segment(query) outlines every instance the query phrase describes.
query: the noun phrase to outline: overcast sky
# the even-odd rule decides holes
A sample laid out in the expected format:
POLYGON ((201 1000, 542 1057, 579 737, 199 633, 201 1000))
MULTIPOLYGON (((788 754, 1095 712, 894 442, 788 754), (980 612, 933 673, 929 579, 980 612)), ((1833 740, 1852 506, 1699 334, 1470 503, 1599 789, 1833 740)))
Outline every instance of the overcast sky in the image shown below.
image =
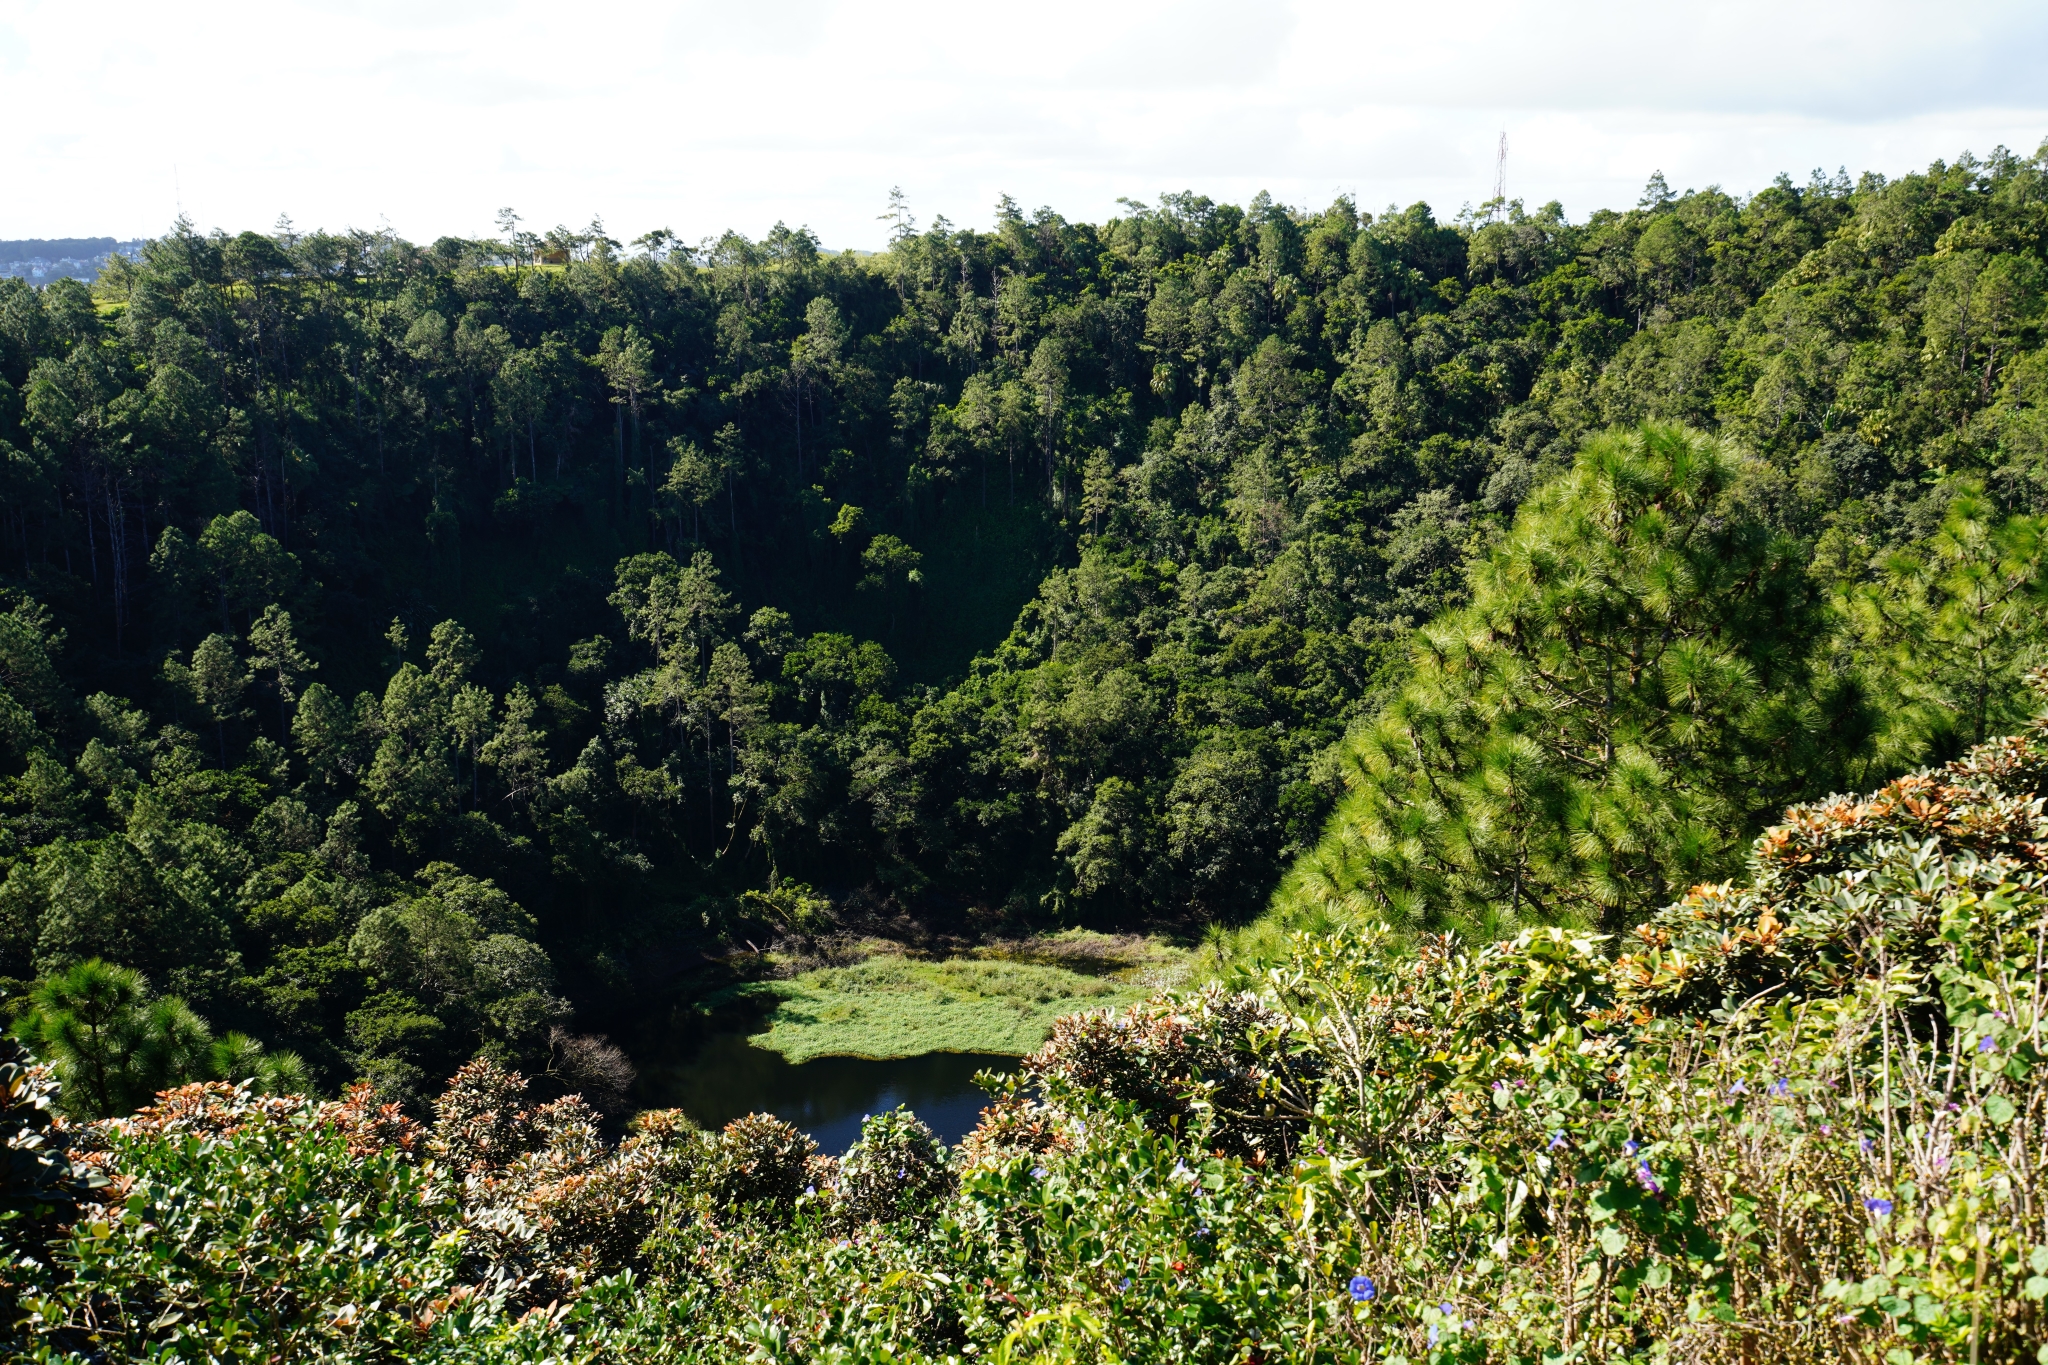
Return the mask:
POLYGON ((1633 204, 1654 169, 1679 189, 1712 183, 1746 193, 1786 170, 1803 182, 1814 168, 1902 172, 2001 144, 2030 155, 2048 132, 2048 3, 1511 3, 1118 3, 647 3, 625 0, 604 7, 467 0, 203 0, 195 5, 8 0, 0 25, 0 238, 160 233, 182 207, 201 228, 268 228, 282 211, 303 228, 389 225, 404 236, 489 235, 499 206, 514 205, 532 228, 602 219, 623 240, 663 225, 690 241, 732 227, 757 237, 778 219, 811 226, 830 247, 882 245, 887 191, 900 184, 918 217, 986 227, 998 194, 1090 221, 1117 213, 1117 199, 1186 188, 1240 203, 1263 188, 1284 202, 1319 208, 1341 191, 1369 209, 1426 198, 1446 217, 1492 193, 1496 137, 1507 131, 1509 195, 1562 202, 1572 217, 1633 204))

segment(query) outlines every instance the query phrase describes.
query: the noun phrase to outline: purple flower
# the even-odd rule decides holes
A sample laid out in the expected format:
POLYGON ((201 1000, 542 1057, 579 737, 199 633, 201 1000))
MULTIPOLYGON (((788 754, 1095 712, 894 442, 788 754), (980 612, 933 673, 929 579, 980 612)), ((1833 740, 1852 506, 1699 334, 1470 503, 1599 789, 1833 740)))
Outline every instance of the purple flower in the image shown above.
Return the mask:
POLYGON ((1034 1179, 1044 1179, 1047 1175, 1047 1170, 1042 1166, 1038 1166, 1033 1168, 1031 1173, 1034 1179))
POLYGON ((1659 1194, 1663 1193, 1663 1187, 1656 1177, 1647 1161, 1639 1161, 1636 1173, 1636 1178, 1645 1191, 1651 1194, 1659 1194))
POLYGON ((1880 1219, 1888 1216, 1893 1212, 1894 1204, 1891 1200, 1875 1197, 1866 1197, 1863 1201, 1863 1206, 1870 1212, 1880 1219))
POLYGON ((1868 1155, 1873 1151, 1875 1144, 1873 1139, 1866 1135, 1859 1139, 1859 1147, 1862 1153, 1868 1155))
POLYGON ((1790 1095, 1791 1087, 1788 1078, 1777 1078, 1769 1088, 1769 1094, 1775 1097, 1785 1097, 1790 1095))
POLYGON ((1378 1293, 1376 1284, 1370 1277, 1360 1274, 1352 1278, 1349 1283, 1349 1293, 1354 1302, 1368 1302, 1374 1300, 1378 1293))
POLYGON ((1127 1291, 1130 1287, 1131 1281, 1129 1276, 1124 1276, 1121 1281, 1119 1287, 1120 1291, 1127 1291))
POLYGON ((1567 1144, 1564 1132, 1560 1130, 1552 1134, 1547 1149, 1554 1151, 1564 1148, 1567 1144))
POLYGON ((815 1185, 806 1186, 805 1194, 808 1196, 815 1196, 817 1192, 815 1185))
POLYGON ((1626 1154, 1632 1156, 1636 1155, 1640 1149, 1640 1143, 1636 1140, 1632 1138, 1624 1142, 1624 1149, 1626 1154))
POLYGON ((1728 1094, 1732 1096, 1735 1095, 1742 1095, 1747 1093, 1747 1086, 1739 1080, 1729 1087, 1728 1094))
POLYGON ((1997 1050, 1997 1042, 1992 1036, 1986 1035, 1980 1039, 1977 1050, 1981 1053, 1989 1053, 1997 1050))
POLYGON ((1437 1344, 1440 1338, 1440 1331, 1438 1325, 1432 1323, 1428 1328, 1428 1344, 1433 1347, 1437 1344))

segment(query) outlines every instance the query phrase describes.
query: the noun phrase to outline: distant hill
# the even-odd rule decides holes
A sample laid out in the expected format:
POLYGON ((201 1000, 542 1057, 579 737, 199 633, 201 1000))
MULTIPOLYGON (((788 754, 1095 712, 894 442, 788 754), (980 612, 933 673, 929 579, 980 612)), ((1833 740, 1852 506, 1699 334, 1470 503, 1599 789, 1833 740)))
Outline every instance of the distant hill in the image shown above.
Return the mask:
POLYGON ((143 242, 139 240, 122 241, 109 237, 0 240, 0 276, 16 276, 33 280, 45 280, 68 276, 88 281, 94 279, 107 256, 115 252, 132 257, 139 255, 143 242))

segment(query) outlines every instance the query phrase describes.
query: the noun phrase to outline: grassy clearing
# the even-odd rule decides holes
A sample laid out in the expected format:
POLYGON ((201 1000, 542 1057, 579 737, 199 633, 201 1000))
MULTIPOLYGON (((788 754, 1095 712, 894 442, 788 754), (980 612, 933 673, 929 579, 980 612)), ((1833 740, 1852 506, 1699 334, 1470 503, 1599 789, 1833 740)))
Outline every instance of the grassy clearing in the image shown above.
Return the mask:
POLYGON ((817 969, 788 980, 756 983, 746 993, 776 999, 764 1031, 749 1040, 798 1063, 826 1055, 896 1058, 936 1051, 981 1052, 1022 1055, 1037 1049, 1058 1017, 1081 1010, 1126 1004, 1152 993, 1172 973, 1178 951, 1142 940, 1108 940, 1085 944, 1065 936, 986 948, 975 957, 926 962, 895 955, 877 955, 848 966, 817 969), (1122 950, 1114 955, 1095 950, 1107 946, 1122 950))

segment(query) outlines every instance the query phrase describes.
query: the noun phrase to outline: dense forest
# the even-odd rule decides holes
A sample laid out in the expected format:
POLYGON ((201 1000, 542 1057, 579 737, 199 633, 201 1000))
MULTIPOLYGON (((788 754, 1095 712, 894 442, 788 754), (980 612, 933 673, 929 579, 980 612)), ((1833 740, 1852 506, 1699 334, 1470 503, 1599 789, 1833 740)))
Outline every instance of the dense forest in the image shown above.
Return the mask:
POLYGON ((886 253, 826 255, 803 229, 684 245, 663 231, 622 246, 599 225, 416 245, 382 234, 169 232, 94 284, 0 282, 5 790, 0 790, 0 976, 24 1018, 30 985, 99 962, 132 972, 137 1024, 275 1060, 328 1094, 356 1076, 415 1107, 477 1053, 598 1086, 604 1033, 630 1041, 730 945, 840 927, 930 940, 1079 923, 1190 934, 1255 918, 1298 856, 1279 903, 1299 915, 1365 909, 1411 925, 1632 924, 1696 881, 1728 875, 1784 804, 1951 756, 2024 720, 2048 473, 2044 162, 2001 152, 1900 177, 1784 179, 1747 197, 1649 184, 1637 208, 1588 218, 1494 202, 1444 224, 1423 204, 1376 214, 1168 195, 1097 226, 1001 203, 992 233, 917 224, 899 197, 886 253), (1691 674, 1613 668, 1644 632, 1685 642, 1691 674), (1596 586, 1544 586, 1554 564, 1595 566, 1596 586), (1624 545, 1611 528, 1649 509, 1665 522, 1624 545))
POLYGON ((1569 222, 1557 205, 1308 210, 1171 195, 1094 226, 1001 202, 992 233, 918 225, 897 196, 888 251, 826 255, 807 231, 618 243, 601 226, 414 245, 383 234, 170 232, 95 280, 0 286, 0 1251, 0 1345, 33 1360, 1384 1362, 2048 1359, 2048 1104, 2040 994, 2048 905, 2048 150, 1731 194, 1650 182, 1636 208, 1569 222), (1061 1019, 953 1149, 905 1109, 871 1116, 841 1157, 765 1113, 704 1132, 681 1110, 634 1110, 632 1053, 783 946, 886 939, 932 954, 1074 926, 1147 933, 1204 974, 1192 987, 1061 1019))

